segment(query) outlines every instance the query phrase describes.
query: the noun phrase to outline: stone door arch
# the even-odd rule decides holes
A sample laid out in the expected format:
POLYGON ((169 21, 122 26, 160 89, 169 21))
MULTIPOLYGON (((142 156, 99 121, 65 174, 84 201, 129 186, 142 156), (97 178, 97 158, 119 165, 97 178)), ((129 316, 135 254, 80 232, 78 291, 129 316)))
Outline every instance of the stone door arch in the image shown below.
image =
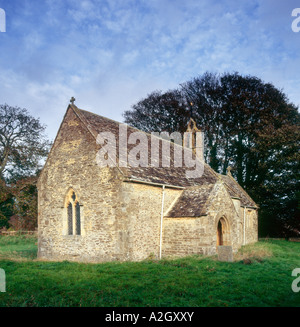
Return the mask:
POLYGON ((231 232, 230 225, 226 217, 222 216, 218 221, 217 223, 216 234, 217 240, 216 244, 218 248, 218 246, 227 245, 231 245, 231 232))

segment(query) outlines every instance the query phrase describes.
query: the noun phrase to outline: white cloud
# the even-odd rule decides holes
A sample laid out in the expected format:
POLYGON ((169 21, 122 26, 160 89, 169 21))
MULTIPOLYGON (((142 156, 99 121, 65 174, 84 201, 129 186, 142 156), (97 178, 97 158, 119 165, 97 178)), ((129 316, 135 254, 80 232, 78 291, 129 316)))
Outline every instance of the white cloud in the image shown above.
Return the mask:
POLYGON ((267 82, 273 82, 276 87, 284 89, 296 104, 300 103, 298 92, 300 85, 299 45, 300 33, 292 33, 290 26, 292 21, 291 10, 296 7, 297 1, 256 1, 238 2, 234 0, 218 1, 202 0, 154 0, 150 1, 118 0, 47 0, 43 2, 35 0, 26 1, 16 4, 16 17, 9 17, 12 23, 11 32, 6 33, 5 40, 0 34, 0 94, 1 102, 28 108, 47 125, 52 138, 58 127, 71 95, 76 97, 78 106, 118 120, 122 120, 122 113, 132 105, 152 91, 158 89, 167 90, 175 87, 191 78, 208 71, 218 72, 231 71, 255 75, 267 82))

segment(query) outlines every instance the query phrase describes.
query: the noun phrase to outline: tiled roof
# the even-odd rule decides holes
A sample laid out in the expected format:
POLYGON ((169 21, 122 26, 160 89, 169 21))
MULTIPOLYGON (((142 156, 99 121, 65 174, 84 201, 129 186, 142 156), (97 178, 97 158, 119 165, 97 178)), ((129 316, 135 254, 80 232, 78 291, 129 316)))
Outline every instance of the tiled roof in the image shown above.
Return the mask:
MULTIPOLYGON (((186 171, 191 169, 184 166, 180 167, 174 167, 174 147, 179 147, 183 153, 183 147, 162 139, 161 142, 167 142, 170 146, 170 167, 163 167, 160 163, 158 168, 150 165, 151 161, 151 153, 150 149, 151 141, 151 135, 143 132, 147 136, 148 148, 148 159, 149 167, 133 167, 129 166, 125 168, 120 168, 126 178, 130 179, 131 178, 142 181, 154 183, 184 187, 207 184, 214 184, 218 179, 217 174, 206 164, 204 164, 204 172, 202 176, 197 178, 186 178, 186 171)), ((92 113, 79 109, 73 105, 72 106, 79 115, 96 139, 99 132, 110 132, 115 135, 119 135, 119 127, 120 123, 92 113)), ((141 132, 141 131, 127 125, 127 139, 131 133, 136 132, 141 132)), ((118 138, 116 138, 117 142, 116 145, 117 149, 116 153, 118 158, 119 146, 118 138)), ((166 155, 162 152, 162 146, 160 146, 160 158, 166 155)), ((133 145, 128 145, 128 152, 137 145, 133 145)))
MULTIPOLYGON (((204 163, 204 169, 201 177, 193 178, 187 178, 186 173, 188 167, 175 167, 174 162, 174 147, 179 147, 182 152, 183 147, 162 139, 161 142, 168 142, 170 145, 170 167, 162 167, 161 162, 159 167, 150 166, 146 167, 136 167, 128 166, 119 169, 124 176, 124 180, 131 180, 149 183, 156 183, 156 184, 182 187, 183 191, 181 195, 167 215, 169 217, 198 217, 206 214, 206 202, 215 184, 218 180, 222 180, 230 196, 241 200, 241 204, 245 206, 258 207, 250 197, 233 178, 232 176, 218 174, 208 165, 204 163)), ((70 105, 95 138, 95 140, 100 132, 110 132, 117 136, 119 133, 119 127, 121 123, 112 120, 89 112, 78 108, 74 105, 70 105)), ((143 132, 147 136, 148 150, 148 163, 151 164, 151 153, 150 149, 151 141, 151 135, 143 132)), ((141 131, 127 125, 127 140, 131 133, 136 132, 141 132, 141 131)), ((116 153, 118 158, 119 148, 118 136, 116 137, 117 143, 117 149, 116 153)), ((128 152, 136 146, 136 144, 132 145, 128 145, 128 152)), ((162 147, 160 145, 160 158, 166 154, 161 151, 162 147)))
POLYGON ((186 188, 182 193, 174 205, 171 209, 166 215, 166 217, 170 217, 174 218, 181 217, 199 217, 207 214, 206 210, 207 208, 207 201, 212 190, 214 186, 213 184, 208 184, 204 185, 191 187, 186 188))
POLYGON ((239 184, 231 175, 223 175, 219 174, 219 175, 223 181, 227 190, 229 194, 232 198, 239 198, 243 206, 252 207, 257 208, 258 206, 249 195, 239 184))

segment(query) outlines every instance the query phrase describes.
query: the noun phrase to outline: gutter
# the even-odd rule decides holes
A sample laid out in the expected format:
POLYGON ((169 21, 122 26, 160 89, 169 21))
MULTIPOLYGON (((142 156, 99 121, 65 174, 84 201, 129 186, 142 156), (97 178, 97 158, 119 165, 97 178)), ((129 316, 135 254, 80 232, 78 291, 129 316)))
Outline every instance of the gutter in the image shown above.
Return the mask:
POLYGON ((161 208, 160 227, 160 233, 159 252, 159 259, 163 258, 162 257, 162 238, 163 224, 164 210, 165 190, 166 187, 176 189, 180 189, 182 190, 186 188, 178 186, 173 185, 157 183, 149 182, 131 178, 130 178, 128 179, 122 180, 125 182, 133 182, 138 183, 155 186, 162 187, 162 199, 161 208))
POLYGON ((165 192, 165 185, 163 185, 162 190, 162 198, 161 213, 160 230, 160 239, 159 252, 160 250, 159 255, 159 259, 161 259, 162 255, 162 237, 163 221, 164 204, 165 192))
POLYGON ((245 240, 246 242, 245 237, 245 230, 246 226, 245 225, 245 213, 246 207, 244 207, 243 214, 243 221, 244 219, 243 228, 243 245, 247 244, 246 243, 245 240))
POLYGON ((132 182, 144 184, 155 186, 157 186, 165 188, 165 187, 177 189, 183 189, 181 190, 185 189, 185 187, 177 186, 168 184, 164 184, 151 182, 135 179, 129 178, 130 179, 125 179, 124 182, 132 182))

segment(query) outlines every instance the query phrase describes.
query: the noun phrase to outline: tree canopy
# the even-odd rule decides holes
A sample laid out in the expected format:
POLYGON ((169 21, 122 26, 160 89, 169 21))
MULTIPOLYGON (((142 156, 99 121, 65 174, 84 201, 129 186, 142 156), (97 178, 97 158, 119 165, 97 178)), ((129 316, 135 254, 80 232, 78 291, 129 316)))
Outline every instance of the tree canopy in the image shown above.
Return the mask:
POLYGON ((44 134, 45 127, 41 124, 39 120, 31 116, 26 109, 22 109, 17 107, 12 107, 6 104, 0 106, 0 177, 9 180, 15 180, 23 176, 27 176, 31 174, 35 174, 40 165, 40 160, 45 157, 49 149, 49 144, 44 134))
POLYGON ((49 151, 50 143, 44 134, 45 128, 38 119, 31 116, 26 109, 22 109, 18 107, 13 107, 6 104, 0 106, 0 227, 9 227, 9 222, 14 228, 31 229, 37 226, 37 192, 36 185, 37 175, 41 167, 42 161, 49 151))
POLYGON ((233 168, 232 173, 237 180, 249 193, 260 206, 260 222, 261 234, 271 233, 276 234, 300 232, 300 228, 298 220, 297 201, 299 197, 299 126, 300 116, 297 107, 291 103, 283 92, 270 83, 265 83, 259 78, 252 76, 243 76, 237 73, 227 73, 220 75, 207 72, 182 84, 176 89, 165 92, 155 91, 150 94, 144 99, 133 105, 132 109, 124 112, 125 122, 147 132, 153 131, 184 132, 191 116, 205 134, 205 159, 215 171, 225 174, 228 165, 233 168))

